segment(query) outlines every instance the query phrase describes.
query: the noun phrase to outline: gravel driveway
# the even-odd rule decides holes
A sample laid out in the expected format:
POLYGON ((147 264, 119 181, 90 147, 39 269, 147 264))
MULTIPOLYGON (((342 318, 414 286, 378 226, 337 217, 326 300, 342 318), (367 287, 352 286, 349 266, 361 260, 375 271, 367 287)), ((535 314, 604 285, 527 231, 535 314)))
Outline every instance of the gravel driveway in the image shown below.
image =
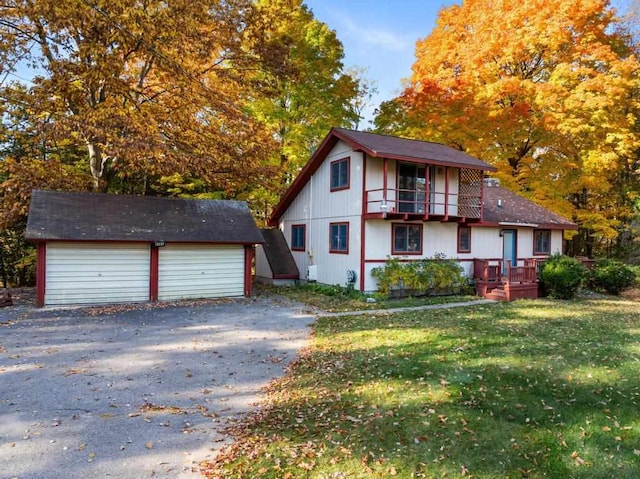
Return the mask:
POLYGON ((198 478, 198 464, 228 440, 222 431, 224 427, 252 408, 261 396, 261 390, 271 379, 282 375, 284 368, 307 342, 313 315, 304 312, 303 306, 266 298, 219 302, 197 302, 171 306, 108 307, 71 310, 38 310, 16 307, 0 309, 0 478, 36 479, 109 478, 198 478))

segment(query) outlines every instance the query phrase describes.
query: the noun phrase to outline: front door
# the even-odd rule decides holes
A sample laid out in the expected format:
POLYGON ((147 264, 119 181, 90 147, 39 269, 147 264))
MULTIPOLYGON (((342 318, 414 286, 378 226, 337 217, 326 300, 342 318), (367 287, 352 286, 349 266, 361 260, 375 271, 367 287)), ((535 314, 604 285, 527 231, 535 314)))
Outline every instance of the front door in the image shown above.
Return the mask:
POLYGON ((517 266, 517 249, 516 244, 517 238, 517 234, 516 230, 506 229, 502 230, 503 236, 503 275, 506 274, 507 266, 507 261, 509 261, 511 266, 513 267, 517 266))

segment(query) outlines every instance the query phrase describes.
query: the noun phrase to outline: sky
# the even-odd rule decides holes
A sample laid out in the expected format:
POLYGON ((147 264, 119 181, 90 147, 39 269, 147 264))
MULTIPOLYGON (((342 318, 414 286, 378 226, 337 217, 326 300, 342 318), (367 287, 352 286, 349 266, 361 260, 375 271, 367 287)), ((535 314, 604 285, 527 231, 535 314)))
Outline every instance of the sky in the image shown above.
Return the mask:
MULTIPOLYGON (((415 57, 415 42, 429 35, 435 25, 438 12, 441 8, 462 2, 451 0, 305 0, 305 4, 313 11, 315 18, 327 24, 337 35, 344 47, 344 67, 366 68, 364 77, 374 82, 378 92, 365 112, 365 119, 359 124, 359 129, 369 128, 375 109, 381 102, 395 97, 402 91, 403 79, 409 78, 415 57)), ((621 11, 626 11, 629 5, 639 0, 614 0, 610 3, 621 11)))

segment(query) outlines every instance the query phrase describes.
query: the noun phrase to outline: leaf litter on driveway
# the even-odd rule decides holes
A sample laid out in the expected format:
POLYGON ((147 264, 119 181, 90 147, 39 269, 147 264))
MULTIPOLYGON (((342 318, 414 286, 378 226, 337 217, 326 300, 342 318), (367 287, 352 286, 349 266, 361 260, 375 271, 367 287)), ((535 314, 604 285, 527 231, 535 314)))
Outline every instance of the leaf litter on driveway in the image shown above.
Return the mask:
POLYGON ((198 463, 212 456, 227 439, 223 429, 253 407, 268 382, 281 374, 307 340, 312 316, 303 314, 300 307, 259 298, 246 300, 198 301, 154 307, 147 305, 121 305, 71 310, 34 310, 0 329, 0 470, 9 477, 63 479, 97 477, 126 478, 181 478, 198 477, 198 463))

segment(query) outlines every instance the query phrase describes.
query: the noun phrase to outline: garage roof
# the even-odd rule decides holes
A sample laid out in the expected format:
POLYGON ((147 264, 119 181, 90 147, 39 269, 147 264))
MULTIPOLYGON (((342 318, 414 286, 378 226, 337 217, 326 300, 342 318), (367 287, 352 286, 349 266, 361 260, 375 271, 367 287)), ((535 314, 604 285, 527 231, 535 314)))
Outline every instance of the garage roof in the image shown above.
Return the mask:
POLYGON ((248 244, 263 243, 263 238, 245 202, 237 201, 164 198, 157 197, 34 190, 32 194, 26 233, 27 239, 35 241, 52 240, 79 241, 146 241, 191 242, 248 244))

